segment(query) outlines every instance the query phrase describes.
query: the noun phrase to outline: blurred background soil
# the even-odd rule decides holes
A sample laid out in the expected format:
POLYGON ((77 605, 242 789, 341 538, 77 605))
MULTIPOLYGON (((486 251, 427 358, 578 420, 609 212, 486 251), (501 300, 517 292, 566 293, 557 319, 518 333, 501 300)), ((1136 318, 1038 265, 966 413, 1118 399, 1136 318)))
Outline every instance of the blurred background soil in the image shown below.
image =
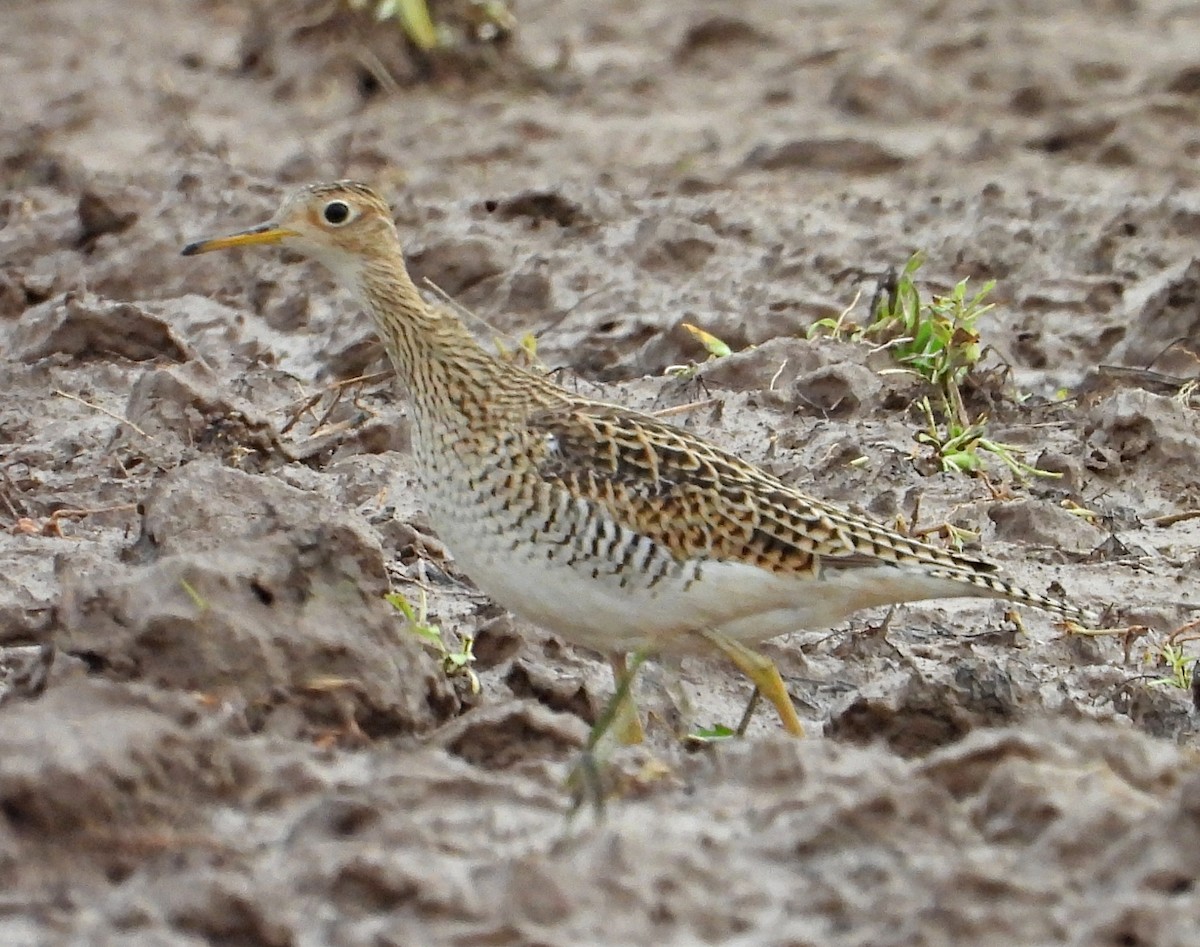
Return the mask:
POLYGON ((0 7, 0 907, 0 945, 415 945, 419 944, 1194 945, 1200 942, 1200 785, 1187 630, 1198 610, 1200 417, 1189 386, 1200 350, 1200 7, 1188 0, 873 0, 786 2, 520 0, 511 23, 486 4, 433 3, 454 48, 422 54, 397 26, 329 2, 48 0, 0 7), (671 416, 815 494, 917 529, 953 524, 1024 585, 1063 592, 1125 633, 1070 636, 1048 616, 994 602, 931 602, 770 643, 813 738, 789 741, 761 711, 746 737, 696 749, 675 733, 739 720, 746 682, 718 660, 648 666, 638 687, 653 739, 606 760, 613 795, 603 820, 569 819, 564 779, 612 685, 604 662, 500 611, 471 585, 425 522, 408 463, 408 415, 366 321, 318 268, 268 251, 181 259, 184 242, 264 220, 290 185, 343 176, 369 180, 391 198, 412 269, 469 310, 480 336, 508 346, 533 332, 540 361, 582 392, 671 416), (968 405, 1055 479, 943 474, 917 440, 919 385, 889 373, 870 344, 806 336, 812 323, 842 314, 862 324, 879 276, 922 250, 925 292, 998 281, 981 328, 988 353, 968 405), (473 634, 478 693, 384 603, 389 588, 426 607, 452 647, 473 634), (714 332, 738 353, 713 362, 682 322, 714 332))

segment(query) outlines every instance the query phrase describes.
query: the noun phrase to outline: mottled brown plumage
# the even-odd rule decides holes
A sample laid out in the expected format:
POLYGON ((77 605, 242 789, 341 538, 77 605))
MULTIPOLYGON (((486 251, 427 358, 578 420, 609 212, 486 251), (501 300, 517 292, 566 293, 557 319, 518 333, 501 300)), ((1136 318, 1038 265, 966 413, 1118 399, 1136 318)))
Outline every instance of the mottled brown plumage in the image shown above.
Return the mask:
MULTIPOLYGON (((750 646, 794 629, 832 625, 860 608, 937 597, 1001 597, 1078 618, 1082 613, 1067 603, 1024 590, 999 577, 992 564, 918 541, 811 496, 691 433, 619 406, 584 399, 485 351, 454 315, 425 303, 407 274, 388 205, 363 184, 342 182, 305 188, 288 198, 272 221, 249 231, 191 244, 185 254, 249 244, 284 243, 325 263, 372 317, 411 402, 415 464, 434 526, 480 588, 513 610, 579 644, 613 655, 634 651, 716 647, 742 669, 774 704, 789 731, 803 732, 777 669, 750 646)), ((632 717, 625 735, 641 733, 632 717)))

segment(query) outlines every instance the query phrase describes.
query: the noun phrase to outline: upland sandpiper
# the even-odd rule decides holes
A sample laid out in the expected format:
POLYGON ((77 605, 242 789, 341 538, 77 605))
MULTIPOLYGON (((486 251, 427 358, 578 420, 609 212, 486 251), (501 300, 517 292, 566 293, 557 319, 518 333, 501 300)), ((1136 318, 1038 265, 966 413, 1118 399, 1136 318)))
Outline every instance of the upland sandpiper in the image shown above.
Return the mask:
MULTIPOLYGON (((1083 613, 1063 601, 1022 589, 998 576, 992 564, 922 542, 818 499, 695 435, 634 410, 577 396, 544 377, 487 353, 453 313, 426 304, 407 271, 388 204, 362 183, 341 182, 305 187, 287 198, 273 219, 249 230, 189 244, 184 255, 250 245, 279 244, 324 263, 371 317, 411 404, 413 461, 436 532, 480 589, 510 610, 577 644, 608 655, 623 689, 627 655, 714 648, 728 657, 773 705, 789 733, 804 734, 801 722, 775 664, 752 647, 783 633, 829 626, 864 608, 941 597, 1000 597, 1077 618, 1083 613)), ((626 704, 620 716, 627 741, 642 737, 635 710, 626 704)))

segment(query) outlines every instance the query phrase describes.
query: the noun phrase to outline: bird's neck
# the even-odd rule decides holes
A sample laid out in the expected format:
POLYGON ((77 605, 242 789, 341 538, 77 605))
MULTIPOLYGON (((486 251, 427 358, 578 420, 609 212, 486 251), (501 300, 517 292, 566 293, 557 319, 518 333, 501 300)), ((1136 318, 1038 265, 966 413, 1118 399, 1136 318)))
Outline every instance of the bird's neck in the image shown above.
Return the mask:
POLYGON ((452 312, 427 305, 402 265, 389 260, 378 260, 365 263, 354 286, 360 301, 372 318, 402 385, 419 413, 443 418, 469 416, 482 409, 497 391, 508 388, 512 370, 486 351, 452 312))

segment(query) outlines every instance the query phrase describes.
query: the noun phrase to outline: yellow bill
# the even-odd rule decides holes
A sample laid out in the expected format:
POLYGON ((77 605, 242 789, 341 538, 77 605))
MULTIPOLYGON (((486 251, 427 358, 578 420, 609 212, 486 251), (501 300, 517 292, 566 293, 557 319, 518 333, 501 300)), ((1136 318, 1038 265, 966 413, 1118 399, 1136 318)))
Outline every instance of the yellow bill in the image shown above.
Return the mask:
POLYGON ((185 246, 181 252, 186 256, 241 246, 275 244, 288 237, 296 235, 294 231, 269 223, 243 231, 225 236, 199 240, 185 246))

